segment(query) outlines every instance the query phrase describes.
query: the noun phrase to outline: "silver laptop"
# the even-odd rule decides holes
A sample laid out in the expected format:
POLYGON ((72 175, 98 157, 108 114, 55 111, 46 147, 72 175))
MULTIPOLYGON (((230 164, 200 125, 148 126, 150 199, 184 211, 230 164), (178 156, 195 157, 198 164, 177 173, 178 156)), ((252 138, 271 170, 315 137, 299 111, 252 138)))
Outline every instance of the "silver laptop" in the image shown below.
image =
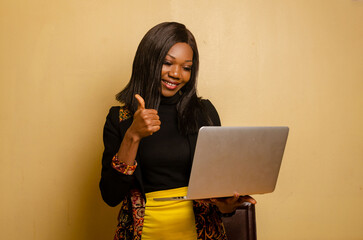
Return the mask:
POLYGON ((199 131, 188 187, 187 195, 167 198, 155 198, 156 201, 183 200, 191 200, 213 198, 232 196, 236 192, 242 195, 248 195, 269 193, 274 191, 276 184, 287 139, 289 127, 216 127, 202 127, 199 131))

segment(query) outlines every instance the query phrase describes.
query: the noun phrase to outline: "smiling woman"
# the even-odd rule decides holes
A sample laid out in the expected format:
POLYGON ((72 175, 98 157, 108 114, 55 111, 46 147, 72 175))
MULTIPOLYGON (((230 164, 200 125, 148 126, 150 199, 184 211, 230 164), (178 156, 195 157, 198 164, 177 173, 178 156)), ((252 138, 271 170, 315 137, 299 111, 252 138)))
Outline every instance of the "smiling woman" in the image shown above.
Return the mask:
MULTIPOLYGON (((116 99, 127 107, 131 112, 135 112, 138 106, 138 102, 133 95, 140 94, 145 101, 146 108, 151 109, 158 109, 159 107, 162 94, 161 84, 162 70, 171 71, 166 80, 169 82, 170 90, 177 81, 172 76, 176 74, 184 75, 189 69, 189 80, 179 89, 180 99, 177 104, 178 120, 178 124, 181 131, 185 134, 189 134, 198 131, 198 126, 196 119, 198 114, 201 114, 207 125, 213 125, 210 116, 203 110, 205 107, 198 98, 196 94, 196 78, 199 68, 199 55, 197 45, 193 35, 183 24, 172 22, 165 22, 154 27, 148 31, 141 41, 138 47, 133 64, 131 79, 127 85, 121 92, 117 94, 116 99)), ((177 91, 173 91, 167 90, 165 96, 173 96, 177 91)))
POLYGON ((176 94, 180 90, 185 86, 184 85, 188 83, 190 78, 191 72, 193 55, 193 51, 189 45, 185 43, 177 43, 171 47, 165 58, 161 72, 161 81, 162 79, 161 94, 165 97, 170 97, 176 94))
POLYGON ((196 93, 196 79, 199 63, 198 49, 194 38, 190 31, 182 24, 173 22, 159 24, 151 29, 143 38, 137 50, 133 65, 132 75, 129 84, 115 97, 122 103, 123 107, 112 107, 107 117, 104 129, 104 142, 105 148, 102 161, 102 172, 100 187, 104 201, 111 206, 121 205, 117 230, 115 239, 179 239, 187 240, 204 239, 227 239, 221 218, 225 213, 232 214, 236 207, 247 201, 255 203, 252 198, 235 196, 224 200, 215 199, 204 201, 158 202, 152 201, 156 197, 171 197, 186 194, 196 142, 198 129, 203 126, 210 125, 220 125, 220 120, 216 110, 210 101, 199 98, 196 93))

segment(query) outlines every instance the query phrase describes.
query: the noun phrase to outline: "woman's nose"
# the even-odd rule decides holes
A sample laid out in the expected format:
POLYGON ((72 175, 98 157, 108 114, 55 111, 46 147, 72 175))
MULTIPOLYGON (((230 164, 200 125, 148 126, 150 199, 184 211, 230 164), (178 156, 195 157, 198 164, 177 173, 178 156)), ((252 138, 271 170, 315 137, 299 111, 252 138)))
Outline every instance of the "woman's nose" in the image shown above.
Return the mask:
POLYGON ((180 73, 181 75, 180 71, 180 67, 176 66, 175 66, 171 68, 169 72, 169 75, 170 77, 179 79, 180 77, 180 73))

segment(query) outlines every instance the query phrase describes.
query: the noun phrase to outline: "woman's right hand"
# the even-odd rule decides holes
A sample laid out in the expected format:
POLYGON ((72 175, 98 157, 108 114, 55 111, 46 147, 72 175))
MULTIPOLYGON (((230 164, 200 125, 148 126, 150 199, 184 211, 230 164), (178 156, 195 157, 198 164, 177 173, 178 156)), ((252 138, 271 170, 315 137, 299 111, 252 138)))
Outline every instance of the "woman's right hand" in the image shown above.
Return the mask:
POLYGON ((143 98, 138 94, 136 94, 135 97, 137 99, 138 103, 138 108, 133 117, 134 117, 133 122, 127 131, 130 135, 135 141, 139 141, 143 138, 151 135, 155 132, 157 132, 160 128, 161 123, 159 119, 159 117, 156 110, 154 109, 145 109, 145 102, 143 98))

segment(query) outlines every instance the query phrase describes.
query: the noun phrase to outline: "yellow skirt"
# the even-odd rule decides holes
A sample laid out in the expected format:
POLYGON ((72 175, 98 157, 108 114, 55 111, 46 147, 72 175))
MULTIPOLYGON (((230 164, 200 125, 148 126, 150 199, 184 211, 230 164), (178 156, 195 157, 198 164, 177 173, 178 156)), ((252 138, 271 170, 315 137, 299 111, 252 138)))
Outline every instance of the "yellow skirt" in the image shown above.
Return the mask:
POLYGON ((163 239, 172 240, 196 240, 197 238, 195 222, 195 218, 193 210, 193 201, 154 201, 153 198, 168 197, 185 196, 187 192, 187 187, 173 189, 146 193, 146 201, 144 221, 142 233, 142 240, 165 240, 163 239))

